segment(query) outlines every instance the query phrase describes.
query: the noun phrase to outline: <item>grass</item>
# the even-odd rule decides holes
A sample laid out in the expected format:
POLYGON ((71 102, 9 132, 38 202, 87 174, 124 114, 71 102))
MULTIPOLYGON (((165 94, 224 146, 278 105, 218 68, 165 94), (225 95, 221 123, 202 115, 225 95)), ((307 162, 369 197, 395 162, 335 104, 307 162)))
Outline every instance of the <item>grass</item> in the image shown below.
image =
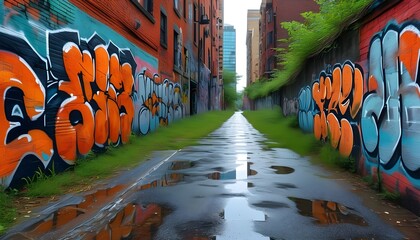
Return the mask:
POLYGON ((58 174, 53 173, 51 178, 37 172, 36 177, 27 180, 28 184, 24 190, 16 194, 7 193, 0 188, 0 234, 4 233, 13 223, 15 218, 17 217, 16 208, 13 204, 13 197, 46 197, 59 195, 76 190, 76 191, 98 180, 108 178, 120 170, 124 170, 132 168, 140 164, 147 159, 153 151, 179 149, 195 144, 201 138, 207 135, 222 125, 233 113, 233 111, 213 111, 185 118, 173 123, 167 127, 161 127, 145 136, 132 136, 129 144, 114 148, 109 148, 106 152, 98 154, 92 153, 78 160, 73 170, 58 174))
POLYGON ((266 135, 269 141, 265 143, 268 148, 288 148, 301 155, 306 156, 316 154, 321 144, 321 143, 314 138, 312 134, 306 134, 301 131, 297 125, 297 121, 296 117, 283 117, 280 108, 276 108, 272 110, 246 111, 242 113, 247 119, 257 130, 266 135))
POLYGON ((2 234, 6 229, 12 225, 13 221, 16 216, 16 210, 13 206, 13 198, 12 196, 8 194, 4 194, 4 189, 0 187, 1 194, 0 195, 0 213, 1 211, 0 218, 0 234, 2 234))
POLYGON ((300 130, 297 117, 283 117, 280 108, 278 107, 273 110, 269 109, 256 111, 245 111, 243 114, 253 126, 267 137, 268 141, 265 143, 268 148, 278 147, 279 148, 288 148, 303 156, 311 156, 314 162, 329 167, 339 167, 354 173, 356 169, 355 161, 352 157, 348 158, 341 156, 339 152, 331 147, 330 144, 324 144, 314 138, 313 134, 305 134, 300 130))

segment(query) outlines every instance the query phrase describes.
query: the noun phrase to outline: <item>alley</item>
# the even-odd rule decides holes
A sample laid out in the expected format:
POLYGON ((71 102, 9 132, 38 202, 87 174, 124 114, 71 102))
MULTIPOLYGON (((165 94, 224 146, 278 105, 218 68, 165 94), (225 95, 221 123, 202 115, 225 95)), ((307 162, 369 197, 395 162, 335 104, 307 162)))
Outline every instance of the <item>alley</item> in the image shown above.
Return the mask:
POLYGON ((43 239, 115 239, 252 239, 402 239, 402 235, 390 226, 382 222, 377 216, 361 203, 360 199, 351 192, 349 185, 333 178, 320 168, 311 164, 308 159, 302 157, 287 149, 267 149, 263 144, 266 139, 248 123, 241 113, 237 112, 220 128, 201 140, 199 145, 179 150, 158 152, 149 161, 130 172, 126 172, 89 194, 81 196, 68 196, 40 211, 39 216, 12 229, 3 239, 23 239, 21 237, 43 239))

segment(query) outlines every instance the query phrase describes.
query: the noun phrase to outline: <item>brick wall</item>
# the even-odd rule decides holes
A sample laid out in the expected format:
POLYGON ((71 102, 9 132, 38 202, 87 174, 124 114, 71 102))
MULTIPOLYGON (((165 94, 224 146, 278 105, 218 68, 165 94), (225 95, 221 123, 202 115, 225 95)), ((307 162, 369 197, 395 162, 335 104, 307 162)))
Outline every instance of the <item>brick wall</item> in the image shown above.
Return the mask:
POLYGON ((370 20, 364 24, 360 29, 360 61, 364 63, 367 59, 367 53, 368 55, 370 41, 373 35, 385 28, 388 23, 392 20, 394 20, 399 23, 409 20, 420 19, 420 7, 419 0, 402 0, 395 5, 390 8, 386 11, 370 20))

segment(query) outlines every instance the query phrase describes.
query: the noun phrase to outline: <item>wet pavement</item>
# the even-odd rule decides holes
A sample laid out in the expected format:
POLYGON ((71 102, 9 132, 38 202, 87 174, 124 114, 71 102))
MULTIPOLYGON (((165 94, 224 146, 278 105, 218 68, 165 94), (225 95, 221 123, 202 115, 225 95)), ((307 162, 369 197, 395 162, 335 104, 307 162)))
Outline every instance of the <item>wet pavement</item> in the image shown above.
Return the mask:
POLYGON ((322 169, 311 164, 308 160, 287 149, 267 149, 262 143, 267 140, 248 123, 241 113, 235 113, 223 126, 200 141, 199 145, 176 151, 167 151, 157 152, 151 159, 132 171, 126 172, 92 192, 79 196, 70 195, 38 212, 34 217, 10 230, 4 239, 196 239, 248 239, 252 240, 265 239, 403 239, 401 233, 386 224, 374 213, 362 204, 361 200, 351 192, 351 186, 333 179, 322 169))

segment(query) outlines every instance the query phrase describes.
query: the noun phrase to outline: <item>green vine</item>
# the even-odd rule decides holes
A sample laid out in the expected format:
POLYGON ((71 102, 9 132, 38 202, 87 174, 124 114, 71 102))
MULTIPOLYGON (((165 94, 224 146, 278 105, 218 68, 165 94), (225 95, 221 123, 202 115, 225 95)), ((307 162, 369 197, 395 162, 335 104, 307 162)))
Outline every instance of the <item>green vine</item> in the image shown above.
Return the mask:
POLYGON ((309 12, 305 12, 301 14, 304 18, 304 22, 293 21, 281 23, 281 26, 288 31, 289 39, 280 39, 277 41, 289 43, 287 49, 280 48, 276 49, 278 53, 277 58, 282 70, 276 70, 269 82, 258 82, 246 88, 246 92, 251 99, 267 96, 270 93, 291 82, 293 78, 297 75, 308 58, 321 52, 323 49, 328 48, 341 33, 345 29, 362 16, 374 0, 315 0, 320 7, 319 13, 309 12))

